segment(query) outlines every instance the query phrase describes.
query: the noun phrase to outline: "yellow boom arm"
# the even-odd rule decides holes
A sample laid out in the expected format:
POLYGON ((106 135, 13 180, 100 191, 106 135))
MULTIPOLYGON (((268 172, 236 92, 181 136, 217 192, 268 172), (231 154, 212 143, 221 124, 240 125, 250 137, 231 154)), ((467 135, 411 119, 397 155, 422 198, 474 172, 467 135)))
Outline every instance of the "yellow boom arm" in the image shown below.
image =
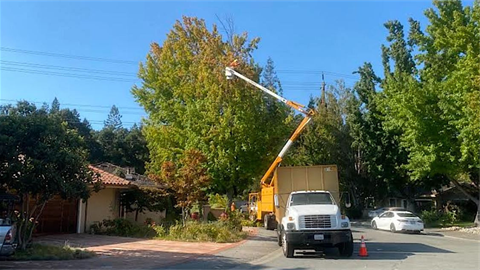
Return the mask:
POLYGON ((310 121, 312 116, 314 115, 314 111, 310 109, 299 103, 288 100, 282 97, 275 93, 252 80, 235 71, 233 67, 226 67, 225 72, 227 79, 231 79, 235 76, 242 79, 247 82, 253 85, 269 95, 286 104, 292 108, 306 115, 297 128, 291 136, 278 155, 267 171, 264 175, 261 180, 261 186, 271 186, 273 183, 267 183, 267 179, 271 176, 276 167, 278 167, 282 160, 284 155, 299 135, 310 121))

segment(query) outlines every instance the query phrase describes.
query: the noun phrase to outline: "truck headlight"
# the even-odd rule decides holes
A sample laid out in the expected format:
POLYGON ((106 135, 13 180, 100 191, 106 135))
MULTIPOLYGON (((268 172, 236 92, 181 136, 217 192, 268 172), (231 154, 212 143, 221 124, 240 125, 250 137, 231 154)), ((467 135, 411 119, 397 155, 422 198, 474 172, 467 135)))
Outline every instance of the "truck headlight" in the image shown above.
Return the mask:
POLYGON ((295 230, 295 223, 287 223, 287 230, 295 230))
POLYGON ((341 222, 341 226, 342 228, 346 228, 349 227, 349 223, 347 222, 341 222))

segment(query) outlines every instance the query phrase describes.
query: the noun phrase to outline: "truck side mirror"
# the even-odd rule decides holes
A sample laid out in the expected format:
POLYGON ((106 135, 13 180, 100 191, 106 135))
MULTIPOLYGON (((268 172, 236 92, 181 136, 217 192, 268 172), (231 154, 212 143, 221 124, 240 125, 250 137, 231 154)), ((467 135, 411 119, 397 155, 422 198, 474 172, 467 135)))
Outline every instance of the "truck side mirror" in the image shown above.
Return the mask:
POLYGON ((278 196, 276 193, 274 196, 274 204, 276 208, 280 208, 278 197, 278 196))

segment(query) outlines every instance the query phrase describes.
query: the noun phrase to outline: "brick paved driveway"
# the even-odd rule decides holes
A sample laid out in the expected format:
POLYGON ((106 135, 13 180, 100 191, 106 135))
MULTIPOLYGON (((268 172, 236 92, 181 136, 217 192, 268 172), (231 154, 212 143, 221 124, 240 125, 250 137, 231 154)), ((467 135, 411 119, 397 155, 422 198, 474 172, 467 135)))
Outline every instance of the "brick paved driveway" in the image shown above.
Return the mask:
POLYGON ((150 240, 122 237, 82 234, 71 234, 67 235, 59 235, 45 236, 36 238, 34 242, 62 246, 67 244, 73 247, 79 247, 94 251, 98 254, 96 257, 90 259, 63 261, 38 261, 18 262, 4 261, 0 263, 3 264, 1 268, 30 269, 125 269, 147 269, 162 268, 187 261, 200 256, 214 254, 226 249, 242 244, 244 242, 234 243, 204 243, 168 241, 158 240, 150 240))

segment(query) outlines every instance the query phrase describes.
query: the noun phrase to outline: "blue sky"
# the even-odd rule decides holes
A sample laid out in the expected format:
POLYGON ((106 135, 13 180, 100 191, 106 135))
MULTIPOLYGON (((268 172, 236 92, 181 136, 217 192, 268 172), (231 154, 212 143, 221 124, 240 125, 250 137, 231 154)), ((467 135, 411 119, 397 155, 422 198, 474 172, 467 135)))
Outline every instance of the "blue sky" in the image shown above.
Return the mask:
POLYGON ((124 126, 128 127, 137 122, 145 115, 130 93, 132 85, 141 83, 135 77, 139 62, 144 60, 151 42, 162 43, 176 20, 181 19, 182 15, 204 18, 208 25, 218 24, 217 16, 233 18, 238 32, 248 32, 251 37, 261 37, 260 45, 253 57, 263 66, 269 56, 274 60, 280 80, 284 83, 284 97, 306 104, 310 95, 319 95, 321 76, 310 71, 327 71, 325 78, 328 85, 339 79, 344 79, 348 87, 355 83, 353 72, 366 61, 370 61, 381 75, 380 45, 384 43, 387 32, 383 25, 385 21, 397 19, 406 25, 409 16, 419 20, 425 26, 424 10, 432 6, 431 1, 302 1, 298 2, 282 1, 78 1, 0 1, 1 28, 0 99, 1 104, 21 99, 38 102, 51 102, 56 96, 63 107, 75 108, 90 121, 95 129, 101 128, 110 108, 114 103, 120 110, 124 126), (125 63, 68 58, 72 55, 106 59, 132 61, 125 63), (97 72, 83 73, 79 69, 99 70, 97 72), (75 78, 65 77, 65 73, 72 74, 75 78), (293 69, 295 73, 279 72, 293 69), (58 66, 69 68, 58 71, 58 66), (55 54, 63 54, 69 57, 59 57, 55 54), (44 54, 54 53, 55 57, 44 54))

